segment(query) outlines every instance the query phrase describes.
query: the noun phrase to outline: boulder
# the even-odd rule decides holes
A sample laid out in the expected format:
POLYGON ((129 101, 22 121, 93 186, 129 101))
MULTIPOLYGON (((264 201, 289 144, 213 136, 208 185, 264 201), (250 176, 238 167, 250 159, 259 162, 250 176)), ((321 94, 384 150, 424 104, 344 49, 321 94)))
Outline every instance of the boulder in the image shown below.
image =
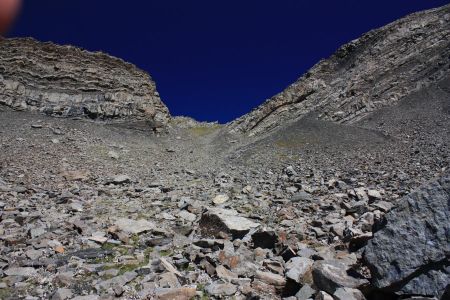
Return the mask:
POLYGON ((316 261, 313 266, 313 271, 312 271, 314 283, 317 287, 317 288, 330 294, 332 294, 339 288, 345 287, 354 288, 358 288, 363 287, 368 284, 368 280, 353 277, 347 274, 347 270, 349 269, 347 265, 342 262, 338 260, 331 259, 329 260, 324 260, 316 261))
POLYGON ((317 292, 308 284, 304 284, 301 289, 296 293, 295 297, 299 300, 307 300, 312 298, 312 296, 317 292))
POLYGON ((206 290, 209 294, 217 297, 230 296, 234 295, 237 291, 237 286, 234 285, 230 283, 212 283, 206 287, 206 290))
POLYGON ((289 260, 286 264, 286 277, 298 283, 304 283, 304 277, 310 272, 314 262, 313 260, 305 257, 294 257, 289 260))
MULTIPOLYGON (((186 287, 183 287, 179 288, 157 288, 155 291, 155 298, 153 299, 166 300, 188 300, 193 298, 196 294, 196 289, 194 288, 186 287)), ((148 298, 151 299, 153 298, 148 298)))
POLYGON ((118 220, 117 220, 115 224, 117 227, 117 229, 123 232, 130 234, 138 234, 140 233, 149 231, 155 228, 155 224, 151 222, 142 219, 140 220, 135 220, 123 218, 122 218, 118 220))
POLYGON ((199 225, 201 231, 203 235, 210 236, 217 236, 220 232, 232 234, 234 238, 241 238, 244 236, 252 229, 259 227, 260 224, 238 215, 236 211, 227 209, 217 208, 213 208, 215 209, 210 209, 202 215, 199 225))
POLYGON ((19 276, 27 278, 33 276, 37 275, 37 270, 31 267, 14 267, 12 268, 6 269, 4 272, 5 275, 10 276, 19 276))
POLYGON ((450 265, 450 173, 440 179, 423 186, 402 198, 399 202, 397 207, 385 215, 387 224, 383 229, 375 233, 374 238, 369 241, 364 251, 364 260, 371 272, 373 285, 378 288, 399 294, 430 295, 441 297, 449 283, 450 265))

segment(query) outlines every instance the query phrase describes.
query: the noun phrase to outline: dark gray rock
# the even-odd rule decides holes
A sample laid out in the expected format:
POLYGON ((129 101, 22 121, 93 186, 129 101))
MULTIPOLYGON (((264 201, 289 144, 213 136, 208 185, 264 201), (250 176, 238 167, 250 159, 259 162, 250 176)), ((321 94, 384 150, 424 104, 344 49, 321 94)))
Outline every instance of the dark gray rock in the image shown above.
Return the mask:
POLYGON ((313 201, 313 199, 312 195, 304 191, 300 191, 298 192, 292 196, 291 201, 294 202, 309 202, 313 201))
POLYGON ((139 275, 135 272, 133 271, 131 272, 127 272, 122 275, 114 277, 110 279, 100 282, 97 286, 96 284, 96 289, 97 291, 101 291, 106 290, 113 287, 122 287, 129 282, 136 278, 139 275))
POLYGON ((450 177, 448 174, 438 180, 423 186, 414 192, 404 197, 399 203, 397 207, 385 216, 387 223, 385 228, 375 234, 374 238, 369 242, 364 252, 364 260, 371 271, 373 284, 378 288, 387 290, 401 294, 430 295, 441 296, 449 282, 450 234, 450 177))
POLYGON ((302 287, 297 293, 296 295, 295 295, 298 300, 306 300, 312 298, 312 297, 316 292, 310 285, 306 284, 302 286, 302 287))
POLYGON ((292 257, 286 264, 286 277, 298 283, 303 283, 303 277, 304 277, 306 273, 310 272, 311 269, 314 262, 313 260, 305 257, 292 257))
POLYGON ((269 249, 273 249, 278 242, 278 238, 276 233, 273 231, 268 231, 264 230, 254 233, 252 236, 253 243, 255 248, 259 247, 262 248, 269 249))

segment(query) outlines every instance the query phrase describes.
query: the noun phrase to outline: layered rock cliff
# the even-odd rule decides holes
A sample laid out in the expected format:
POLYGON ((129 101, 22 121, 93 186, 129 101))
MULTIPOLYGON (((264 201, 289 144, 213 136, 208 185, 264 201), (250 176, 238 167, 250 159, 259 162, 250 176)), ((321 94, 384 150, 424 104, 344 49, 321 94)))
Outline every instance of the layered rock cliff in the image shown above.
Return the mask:
POLYGON ((147 73, 122 60, 100 52, 92 53, 73 46, 60 46, 48 42, 44 43, 28 38, 19 38, 15 39, 5 39, 0 42, 0 103, 18 109, 37 110, 50 115, 65 116, 84 116, 95 119, 122 121, 127 120, 131 121, 142 120, 155 124, 165 124, 170 118, 168 109, 162 102, 156 89, 155 84, 147 73))
POLYGON ((230 123, 228 127, 231 132, 244 132, 255 135, 296 120, 311 112, 317 112, 320 119, 335 121, 341 123, 353 123, 363 118, 373 111, 383 107, 393 105, 406 96, 439 80, 450 73, 450 4, 439 8, 413 14, 376 30, 371 31, 361 37, 341 47, 336 53, 326 60, 322 60, 297 81, 280 93, 271 98, 251 112, 230 123))

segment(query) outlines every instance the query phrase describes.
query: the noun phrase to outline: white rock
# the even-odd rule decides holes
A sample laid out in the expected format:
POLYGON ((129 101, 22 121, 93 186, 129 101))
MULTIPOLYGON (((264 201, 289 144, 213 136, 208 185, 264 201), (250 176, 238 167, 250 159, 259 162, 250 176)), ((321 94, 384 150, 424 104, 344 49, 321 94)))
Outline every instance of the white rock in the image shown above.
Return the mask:
POLYGON ((125 175, 119 175, 115 176, 112 180, 112 183, 117 184, 122 184, 131 182, 131 178, 129 176, 125 175))
POLYGON ((108 152, 108 156, 111 158, 115 159, 119 159, 119 157, 120 157, 118 153, 112 150, 108 152))
POLYGON ((382 198, 382 196, 380 192, 376 190, 369 190, 367 194, 368 194, 369 199, 374 200, 381 200, 382 198))
POLYGON ((15 267, 5 270, 4 273, 8 276, 21 276, 26 278, 29 277, 33 276, 37 274, 37 270, 31 267, 20 267, 14 268, 15 267))
POLYGON ((190 222, 194 222, 196 219, 196 215, 185 210, 181 210, 183 211, 180 211, 178 215, 179 215, 179 217, 185 220, 190 222))
POLYGON ((216 205, 220 205, 224 203, 229 200, 229 196, 225 194, 220 194, 216 196, 215 196, 213 200, 213 203, 216 205))
POLYGON ((140 220, 135 220, 123 218, 117 220, 115 224, 120 231, 131 234, 137 234, 155 229, 156 225, 152 222, 147 221, 142 219, 140 220))

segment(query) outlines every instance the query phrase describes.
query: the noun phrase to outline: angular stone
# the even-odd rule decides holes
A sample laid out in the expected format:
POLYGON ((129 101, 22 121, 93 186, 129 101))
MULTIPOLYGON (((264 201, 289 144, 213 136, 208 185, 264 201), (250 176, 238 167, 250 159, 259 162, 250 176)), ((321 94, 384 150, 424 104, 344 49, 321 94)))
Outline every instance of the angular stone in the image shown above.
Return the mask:
POLYGON ((67 254, 68 257, 74 256, 83 259, 89 259, 104 258, 107 256, 112 254, 113 252, 112 250, 97 248, 89 248, 85 249, 74 252, 67 254))
POLYGON ((361 201, 367 202, 369 199, 367 194, 365 188, 361 187, 359 188, 355 188, 354 191, 358 200, 361 201))
POLYGON ((161 263, 164 268, 169 272, 177 275, 181 277, 182 275, 174 266, 163 257, 161 257, 160 260, 161 263))
POLYGON ((307 300, 311 298, 316 292, 309 284, 304 284, 300 290, 295 295, 298 300, 307 300))
POLYGON ((75 212, 82 212, 83 210, 83 204, 81 202, 77 201, 71 201, 71 203, 69 205, 70 211, 75 212))
POLYGON ((108 156, 113 159, 117 159, 116 160, 120 158, 119 154, 115 151, 112 150, 108 152, 108 156))
POLYGON ((127 272, 122 275, 114 277, 110 279, 101 282, 96 285, 96 290, 100 292, 101 291, 105 291, 116 286, 121 287, 122 287, 129 282, 136 278, 138 275, 136 272, 132 271, 131 272, 127 272))
POLYGON ((321 292, 317 293, 316 297, 313 299, 318 300, 334 300, 332 296, 327 293, 323 291, 319 291, 321 292))
POLYGON ((372 232, 368 232, 362 234, 356 235, 350 238, 349 246, 349 250, 353 252, 358 250, 366 245, 367 243, 373 236, 372 232))
POLYGON ((73 170, 71 171, 66 171, 62 173, 62 175, 66 180, 71 181, 84 181, 88 179, 91 174, 89 171, 85 170, 73 170))
POLYGON ((107 242, 108 238, 103 236, 92 236, 88 238, 89 240, 102 244, 106 242, 107 242))
POLYGON ((131 178, 127 175, 117 175, 112 178, 110 182, 117 185, 122 184, 130 183, 131 182, 131 178))
POLYGON ((304 281, 304 277, 311 271, 314 261, 311 259, 303 257, 294 257, 289 260, 286 264, 286 277, 298 283, 303 283, 304 281))
POLYGON ((238 275, 229 270, 223 266, 222 265, 218 265, 220 266, 216 267, 216 271, 217 277, 222 279, 226 281, 230 281, 233 279, 238 278, 238 275))
POLYGON ((185 210, 181 210, 183 211, 180 211, 178 215, 179 215, 179 217, 189 222, 194 222, 196 219, 196 215, 185 210))
POLYGON ((370 202, 371 201, 381 200, 382 198, 382 196, 380 192, 376 190, 368 190, 367 194, 369 198, 370 202))
POLYGON ((220 194, 216 196, 215 196, 213 200, 213 203, 216 205, 220 205, 224 203, 229 200, 229 196, 224 194, 220 194))
POLYGON ((29 233, 31 238, 34 239, 42 235, 46 232, 46 229, 43 227, 36 227, 38 228, 34 228, 30 229, 29 233))
POLYGON ((166 272, 159 275, 158 286, 166 288, 177 288, 181 287, 181 285, 178 280, 177 276, 173 273, 169 272, 166 272))
POLYGON ((313 199, 312 195, 304 191, 299 191, 291 197, 291 201, 294 202, 309 202, 313 201, 313 199))
POLYGON ((196 288, 182 287, 180 288, 159 288, 155 289, 155 299, 162 300, 189 300, 193 298, 196 294, 196 288))
POLYGON ((286 280, 283 276, 269 272, 257 271, 255 277, 265 283, 271 285, 279 287, 282 287, 286 285, 286 280))
POLYGON ((37 275, 37 270, 31 267, 13 267, 5 270, 4 273, 5 274, 8 276, 19 276, 27 278, 33 276, 37 275))
POLYGON ((152 222, 141 219, 139 220, 135 220, 123 218, 117 220, 115 224, 117 227, 117 229, 123 232, 130 234, 137 234, 150 231, 156 228, 155 224, 152 222))
POLYGON ((357 288, 368 284, 368 281, 364 279, 359 279, 352 277, 347 274, 347 265, 337 260, 321 260, 315 262, 313 266, 313 276, 314 284, 321 290, 333 294, 338 288, 343 287, 357 288))
POLYGON ((268 249, 273 249, 278 241, 278 237, 276 233, 273 231, 269 231, 263 230, 265 231, 259 231, 253 234, 252 237, 253 243, 255 248, 259 248, 257 247, 268 249))
POLYGON ((217 297, 230 296, 234 295, 237 291, 237 289, 236 285, 229 283, 212 283, 206 287, 206 290, 209 294, 217 297))
POLYGON ((254 222, 246 218, 239 216, 237 212, 233 210, 224 209, 220 208, 213 208, 215 209, 210 209, 202 215, 199 224, 202 234, 208 236, 217 236, 221 232, 227 233, 231 233, 234 238, 242 238, 246 234, 252 229, 257 228, 260 224, 254 222))
POLYGON ((447 174, 439 179, 423 186, 402 198, 398 203, 396 208, 385 215, 387 223, 383 229, 375 233, 374 237, 368 244, 364 251, 364 260, 371 271, 373 283, 376 287, 401 294, 432 295, 440 298, 448 285, 448 276, 450 245, 450 180, 450 175, 447 174))
POLYGON ((349 288, 343 287, 345 288, 338 288, 334 294, 333 293, 333 298, 336 300, 365 300, 365 298, 361 291, 356 289, 349 288))
POLYGON ((30 249, 25 252, 26 256, 32 260, 35 260, 39 258, 43 255, 43 251, 41 250, 30 249))
POLYGON ((379 201, 377 202, 372 204, 372 206, 386 213, 387 212, 391 210, 393 206, 393 204, 389 202, 385 201, 379 201))
POLYGON ((97 295, 87 295, 85 296, 77 296, 71 299, 72 300, 98 300, 100 297, 97 295))

